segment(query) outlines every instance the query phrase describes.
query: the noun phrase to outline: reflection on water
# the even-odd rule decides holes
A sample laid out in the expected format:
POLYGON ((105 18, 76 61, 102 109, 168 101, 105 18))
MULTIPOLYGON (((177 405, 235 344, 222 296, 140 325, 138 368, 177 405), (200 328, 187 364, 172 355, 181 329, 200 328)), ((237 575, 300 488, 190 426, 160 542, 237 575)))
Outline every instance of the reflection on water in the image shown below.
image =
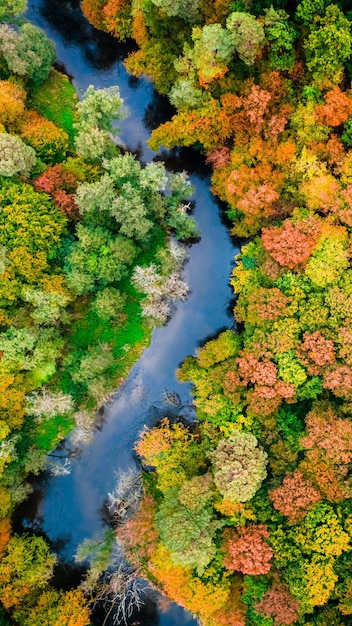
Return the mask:
MULTIPOLYGON (((189 248, 189 260, 185 267, 185 278, 190 286, 190 297, 176 305, 173 316, 166 326, 155 330, 150 344, 132 370, 130 375, 100 416, 99 429, 90 445, 77 449, 69 438, 55 452, 63 464, 66 456, 70 456, 72 471, 69 476, 51 476, 45 472, 34 484, 34 494, 18 511, 17 528, 43 533, 65 563, 57 574, 71 576, 78 571, 70 564, 78 544, 84 539, 103 532, 107 527, 104 511, 104 499, 114 488, 117 473, 137 464, 133 445, 145 423, 150 426, 165 416, 194 419, 190 384, 178 383, 175 372, 187 354, 194 354, 204 339, 232 325, 233 319, 228 305, 231 297, 228 281, 236 252, 220 213, 219 206, 210 193, 209 170, 196 152, 189 149, 161 150, 157 155, 145 145, 151 130, 173 114, 173 109, 164 98, 157 95, 151 83, 146 78, 136 79, 128 75, 122 62, 129 48, 92 28, 82 16, 78 4, 52 0, 29 0, 28 16, 31 21, 45 30, 56 46, 58 59, 70 74, 79 95, 91 84, 98 88, 118 84, 130 116, 121 122, 121 140, 145 162, 163 159, 170 170, 189 170, 194 188, 194 216, 201 234, 201 240, 189 248), (180 402, 178 407, 168 404, 165 392, 178 394, 180 402)), ((133 616, 132 622, 146 626, 191 626, 197 623, 189 614, 171 602, 158 607, 152 598, 138 616, 133 616)), ((101 624, 104 620, 96 615, 96 624, 101 624)))

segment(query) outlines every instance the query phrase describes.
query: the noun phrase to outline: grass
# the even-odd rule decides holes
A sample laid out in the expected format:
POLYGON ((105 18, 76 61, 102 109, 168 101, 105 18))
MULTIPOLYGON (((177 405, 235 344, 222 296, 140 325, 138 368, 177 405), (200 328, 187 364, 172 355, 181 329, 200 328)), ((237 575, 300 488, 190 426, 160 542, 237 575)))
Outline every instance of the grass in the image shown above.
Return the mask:
POLYGON ((39 86, 31 90, 28 99, 28 107, 34 108, 42 115, 55 123, 58 127, 63 129, 68 134, 71 148, 73 147, 73 141, 75 134, 73 126, 76 116, 76 109, 77 95, 74 87, 67 77, 56 70, 52 70, 49 76, 45 82, 39 86))
POLYGON ((43 423, 38 426, 35 444, 46 453, 56 448, 60 441, 64 439, 74 427, 75 423, 74 418, 60 415, 43 422, 43 423))

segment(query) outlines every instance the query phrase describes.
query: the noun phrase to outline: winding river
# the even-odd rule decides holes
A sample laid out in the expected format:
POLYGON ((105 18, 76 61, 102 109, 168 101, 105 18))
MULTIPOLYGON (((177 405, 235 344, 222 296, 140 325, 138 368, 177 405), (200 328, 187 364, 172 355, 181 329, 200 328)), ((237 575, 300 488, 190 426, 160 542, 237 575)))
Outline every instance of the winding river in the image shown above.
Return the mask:
MULTIPOLYGON (((191 288, 189 299, 176 305, 172 318, 165 326, 154 331, 150 345, 133 368, 128 378, 104 410, 100 427, 91 444, 84 447, 71 459, 72 471, 69 476, 53 476, 45 474, 36 482, 34 494, 22 508, 22 529, 34 529, 44 533, 61 559, 70 562, 80 542, 102 532, 106 525, 102 512, 104 500, 108 492, 113 490, 117 473, 137 464, 132 447, 144 424, 151 425, 162 416, 178 413, 190 419, 194 418, 190 385, 178 382, 174 373, 187 354, 194 354, 201 343, 224 328, 233 324, 229 278, 236 250, 221 217, 220 207, 210 193, 209 173, 197 153, 190 150, 162 151, 157 155, 145 145, 152 129, 173 113, 164 99, 157 95, 151 83, 144 78, 136 79, 127 74, 122 62, 128 51, 126 46, 92 28, 83 17, 77 4, 58 0, 29 0, 28 19, 34 24, 42 28, 55 43, 58 59, 72 79, 78 93, 83 93, 91 83, 98 89, 117 84, 129 112, 128 118, 121 123, 120 139, 144 162, 162 158, 169 169, 176 171, 189 170, 194 188, 195 216, 201 235, 200 242, 190 247, 184 275, 191 288), (163 401, 165 390, 177 393, 180 398, 180 406, 176 409, 163 401)), ((197 623, 190 614, 172 603, 164 613, 155 609, 152 617, 140 616, 136 623, 151 626, 191 626, 197 623)), ((63 458, 70 444, 69 440, 56 453, 63 458)))

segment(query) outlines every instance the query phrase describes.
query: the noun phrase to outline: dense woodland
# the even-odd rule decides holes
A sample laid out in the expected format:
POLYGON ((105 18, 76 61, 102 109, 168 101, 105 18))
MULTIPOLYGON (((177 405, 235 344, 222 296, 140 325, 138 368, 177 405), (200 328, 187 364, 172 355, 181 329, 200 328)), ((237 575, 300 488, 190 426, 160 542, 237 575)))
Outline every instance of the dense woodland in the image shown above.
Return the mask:
MULTIPOLYGON (((11 534, 11 518, 16 505, 27 498, 30 488, 25 479, 47 467, 46 456, 68 432, 75 428, 75 441, 86 441, 93 436, 96 413, 122 381, 148 341, 153 326, 164 323, 170 315, 173 301, 186 298, 188 288, 181 277, 186 251, 176 240, 198 237, 194 221, 186 214, 192 189, 185 173, 169 175, 160 161, 142 167, 131 153, 123 153, 115 146, 116 122, 126 115, 118 88, 96 89, 90 86, 79 103, 71 82, 52 67, 56 57, 54 46, 41 31, 23 19, 25 0, 8 0, 0 6, 0 455, 0 597, 3 609, 0 613, 0 623, 24 626, 85 626, 90 623, 88 603, 81 589, 63 590, 53 588, 49 583, 57 561, 42 537, 11 534)), ((67 472, 69 467, 49 462, 51 473, 67 472)))
MULTIPOLYGON (((238 331, 228 330, 186 359, 179 371, 180 380, 193 382, 198 423, 190 425, 166 421, 143 433, 135 448, 146 468, 139 510, 116 528, 116 534, 131 563, 168 596, 198 616, 203 626, 352 625, 352 483, 350 465, 352 458, 352 272, 351 268, 352 176, 351 10, 349 2, 238 0, 82 0, 83 11, 94 26, 122 40, 133 38, 139 46, 126 60, 127 69, 136 76, 146 73, 175 108, 175 116, 152 133, 149 147, 191 145, 203 153, 213 168, 212 189, 227 205, 233 234, 245 240, 231 280, 237 298, 234 313, 238 331)), ((160 163, 142 168, 131 154, 120 154, 111 138, 124 112, 118 90, 88 90, 79 104, 68 81, 52 69, 55 51, 41 31, 22 20, 23 0, 7 1, 0 11, 0 199, 1 327, 0 340, 1 528, 0 595, 4 608, 3 623, 83 626, 90 623, 82 590, 59 591, 48 584, 55 562, 42 538, 11 535, 11 513, 27 492, 25 477, 43 468, 43 455, 77 423, 81 436, 89 434, 94 415, 148 340, 152 320, 162 324, 170 313, 170 294, 183 299, 188 291, 180 276, 182 252, 166 244, 169 231, 184 239, 195 235, 194 225, 180 208, 191 189, 184 175, 168 178, 160 163)))
POLYGON ((117 529, 117 536, 133 563, 165 593, 198 616, 203 626, 344 625, 352 623, 351 469, 352 453, 352 273, 351 266, 352 182, 351 3, 322 0, 285 1, 247 0, 82 0, 83 11, 94 25, 122 39, 133 37, 139 46, 126 60, 127 69, 137 76, 146 73, 175 107, 175 116, 152 133, 150 147, 191 145, 202 151, 213 168, 212 187, 215 194, 227 203, 233 234, 246 239, 231 279, 237 299, 234 314, 238 330, 225 332, 185 360, 179 372, 180 380, 193 382, 199 423, 191 426, 166 421, 142 433, 136 449, 145 467, 144 492, 139 511, 117 529))

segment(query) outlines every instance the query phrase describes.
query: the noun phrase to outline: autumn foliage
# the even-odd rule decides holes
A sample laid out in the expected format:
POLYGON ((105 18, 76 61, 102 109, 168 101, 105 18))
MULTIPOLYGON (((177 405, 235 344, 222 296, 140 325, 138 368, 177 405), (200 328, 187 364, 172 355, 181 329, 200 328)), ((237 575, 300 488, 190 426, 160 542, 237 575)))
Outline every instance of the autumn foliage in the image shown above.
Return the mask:
MULTIPOLYGON (((351 553, 352 371, 352 179, 351 12, 347 2, 304 1, 284 2, 211 0, 82 0, 82 10, 93 25, 123 41, 133 36, 138 46, 126 59, 126 67, 134 76, 148 75, 174 108, 172 117, 151 132, 150 149, 195 146, 212 169, 211 190, 223 201, 233 236, 244 238, 230 279, 236 298, 234 317, 239 326, 221 333, 185 360, 178 373, 179 380, 192 383, 198 420, 189 426, 179 419, 166 419, 142 433, 134 448, 145 468, 144 491, 137 513, 120 524, 115 533, 132 564, 168 596, 195 614, 203 626, 348 625, 352 611, 351 553)), ((120 155, 111 139, 111 100, 90 88, 78 107, 76 127, 66 130, 28 104, 36 101, 33 86, 47 71, 41 36, 20 23, 8 26, 18 4, 13 2, 0 26, 0 132, 2 144, 0 198, 0 466, 3 474, 0 486, 1 536, 0 588, 3 605, 17 624, 47 623, 85 626, 89 619, 81 591, 56 592, 47 585, 55 561, 40 538, 10 536, 9 515, 21 497, 24 473, 39 470, 38 440, 46 451, 58 442, 44 430, 48 414, 34 415, 39 405, 54 413, 66 401, 68 422, 79 404, 78 420, 106 398, 116 380, 125 375, 121 345, 129 345, 125 336, 141 313, 134 299, 120 293, 121 277, 128 284, 136 257, 150 254, 155 230, 168 230, 180 217, 180 203, 164 189, 167 177, 156 162, 141 169, 132 155, 120 155), (68 156, 74 134, 79 158, 68 156)), ((159 288, 153 256, 152 265, 140 271, 145 282, 159 288)), ((120 117, 120 96, 115 92, 115 114, 120 117)), ((144 333, 140 324, 131 334, 144 333)))
POLYGON ((273 556, 273 551, 266 541, 269 537, 269 533, 265 525, 257 525, 236 529, 236 533, 227 532, 225 536, 225 541, 222 549, 225 551, 224 564, 227 569, 238 571, 244 574, 257 575, 268 573, 271 567, 270 562, 273 556))

